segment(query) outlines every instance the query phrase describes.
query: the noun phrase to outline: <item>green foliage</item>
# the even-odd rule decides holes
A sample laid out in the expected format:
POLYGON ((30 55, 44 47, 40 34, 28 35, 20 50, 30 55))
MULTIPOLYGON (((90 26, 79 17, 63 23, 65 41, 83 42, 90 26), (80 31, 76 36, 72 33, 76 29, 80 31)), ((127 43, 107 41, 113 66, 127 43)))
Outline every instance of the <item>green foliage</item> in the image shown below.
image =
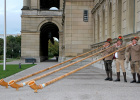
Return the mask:
MULTIPOLYGON (((7 58, 19 58, 20 57, 21 47, 21 36, 15 36, 15 37, 11 35, 9 36, 7 36, 7 42, 6 40, 7 44, 7 53, 6 51, 7 55, 6 53, 7 58)), ((3 39, 0 39, 0 60, 2 60, 3 50, 3 39)))
POLYGON ((48 56, 51 57, 55 56, 59 56, 59 42, 55 40, 53 45, 52 43, 49 39, 48 46, 48 56))
POLYGON ((7 58, 18 58, 20 56, 21 46, 21 36, 15 36, 17 37, 9 36, 7 38, 7 58))
POLYGON ((3 55, 3 40, 4 39, 0 38, 0 58, 1 60, 1 56, 3 55))
MULTIPOLYGON (((6 51, 7 55, 6 53, 7 58, 20 58, 21 54, 21 36, 15 36, 15 37, 11 35, 12 36, 7 36, 7 53, 6 51)), ((48 45, 48 56, 50 57, 59 56, 59 42, 55 40, 53 41, 55 42, 51 42, 51 41, 49 38, 48 45)), ((3 39, 0 38, 0 60, 4 59, 3 58, 3 39)))
POLYGON ((6 71, 3 71, 3 65, 0 65, 0 79, 5 78, 16 73, 26 69, 35 65, 36 64, 23 64, 22 66, 21 64, 21 69, 19 69, 19 65, 6 65, 6 71))

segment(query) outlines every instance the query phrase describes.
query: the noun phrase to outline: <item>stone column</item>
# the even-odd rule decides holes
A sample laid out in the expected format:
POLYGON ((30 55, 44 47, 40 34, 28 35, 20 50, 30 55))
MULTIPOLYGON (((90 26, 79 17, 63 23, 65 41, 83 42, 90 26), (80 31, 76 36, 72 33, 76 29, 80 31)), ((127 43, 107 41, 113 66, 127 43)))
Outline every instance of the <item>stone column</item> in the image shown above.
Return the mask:
POLYGON ((64 35, 63 31, 59 31, 59 62, 63 62, 64 60, 64 56, 65 48, 63 43, 65 43, 63 41, 64 37, 63 33, 64 35))
POLYGON ((23 6, 22 10, 29 10, 30 4, 30 0, 23 0, 23 6))

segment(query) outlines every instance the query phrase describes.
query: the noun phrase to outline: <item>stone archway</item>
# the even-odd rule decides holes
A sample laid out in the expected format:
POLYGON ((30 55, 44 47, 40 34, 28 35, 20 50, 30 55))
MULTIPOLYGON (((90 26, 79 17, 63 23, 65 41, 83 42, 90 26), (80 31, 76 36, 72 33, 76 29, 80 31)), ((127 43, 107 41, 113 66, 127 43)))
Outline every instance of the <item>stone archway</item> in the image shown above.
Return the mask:
POLYGON ((56 24, 55 24, 51 22, 46 22, 48 23, 43 24, 40 29, 40 60, 41 62, 47 60, 48 60, 48 41, 53 39, 53 37, 57 38, 59 41, 59 29, 56 24))

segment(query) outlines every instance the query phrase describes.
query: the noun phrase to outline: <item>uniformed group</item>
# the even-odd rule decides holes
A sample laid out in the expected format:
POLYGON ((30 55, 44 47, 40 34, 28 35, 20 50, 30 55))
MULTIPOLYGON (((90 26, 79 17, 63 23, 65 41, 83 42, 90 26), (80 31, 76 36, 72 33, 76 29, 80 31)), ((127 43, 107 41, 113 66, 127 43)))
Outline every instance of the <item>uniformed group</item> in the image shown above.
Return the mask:
POLYGON ((131 39, 131 43, 129 43, 128 47, 127 47, 124 49, 120 50, 118 49, 125 47, 126 45, 125 46, 123 42, 123 38, 122 36, 118 36, 117 41, 115 44, 111 45, 112 40, 113 39, 109 38, 106 40, 104 45, 103 46, 103 50, 104 50, 102 54, 103 57, 117 50, 118 50, 119 50, 119 51, 115 53, 115 54, 105 58, 104 60, 103 58, 106 73, 107 77, 105 80, 112 81, 113 81, 113 79, 112 76, 112 64, 113 60, 115 60, 116 66, 117 79, 115 80, 114 80, 115 82, 119 82, 120 80, 120 67, 123 73, 124 78, 124 82, 127 82, 126 76, 125 63, 126 58, 125 54, 127 51, 129 55, 128 58, 129 60, 126 62, 130 62, 131 70, 133 78, 133 80, 129 83, 140 83, 140 45, 138 45, 138 43, 139 37, 134 37, 131 39), (136 80, 136 75, 137 77, 138 80, 136 80))

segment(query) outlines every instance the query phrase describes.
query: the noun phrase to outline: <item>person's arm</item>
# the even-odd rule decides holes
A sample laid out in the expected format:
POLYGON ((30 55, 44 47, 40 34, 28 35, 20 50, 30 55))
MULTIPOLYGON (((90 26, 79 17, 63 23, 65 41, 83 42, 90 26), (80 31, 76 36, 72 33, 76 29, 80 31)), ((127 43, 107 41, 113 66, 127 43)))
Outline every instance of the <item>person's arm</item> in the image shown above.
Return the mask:
POLYGON ((116 47, 114 46, 107 50, 108 53, 111 53, 115 51, 116 49, 116 47))
MULTIPOLYGON (((121 53, 125 52, 126 49, 122 49, 124 50, 118 51, 121 53)), ((119 48, 120 49, 124 47, 126 46, 124 45, 119 48)))
POLYGON ((130 46, 126 48, 126 52, 129 52, 131 47, 132 46, 130 46))
POLYGON ((133 46, 132 49, 136 51, 140 51, 140 45, 136 45, 138 46, 133 46))

